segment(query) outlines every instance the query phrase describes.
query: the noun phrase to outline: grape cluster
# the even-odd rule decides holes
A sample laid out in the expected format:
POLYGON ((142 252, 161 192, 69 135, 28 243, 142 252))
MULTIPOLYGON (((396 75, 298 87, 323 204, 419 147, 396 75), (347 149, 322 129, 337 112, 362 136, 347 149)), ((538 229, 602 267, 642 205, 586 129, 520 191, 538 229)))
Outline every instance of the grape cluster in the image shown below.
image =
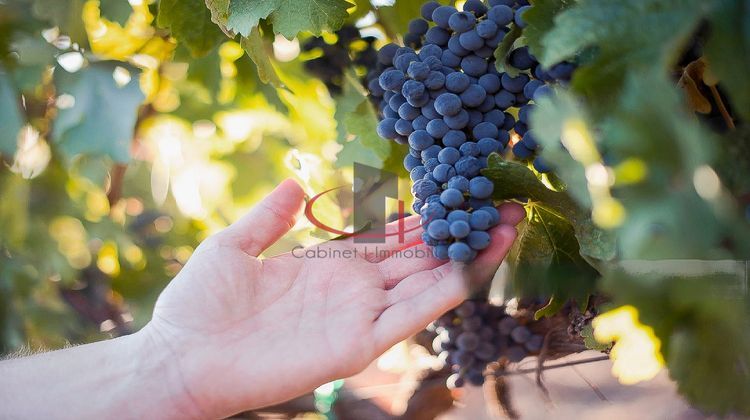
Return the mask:
POLYGON ((528 51, 528 47, 524 46, 513 50, 509 55, 509 65, 522 72, 512 79, 518 81, 513 87, 516 91, 515 97, 506 94, 500 106, 518 106, 518 120, 512 129, 522 138, 512 147, 513 154, 518 158, 524 160, 531 160, 535 169, 541 173, 551 172, 551 168, 537 153, 540 147, 534 135, 533 130, 529 130, 530 122, 530 116, 535 106, 533 101, 545 95, 550 95, 552 83, 567 83, 570 79, 575 68, 574 64, 567 62, 557 64, 546 70, 539 64, 534 56, 528 51))
POLYGON ((467 300, 455 309, 445 314, 430 326, 438 335, 433 342, 433 350, 453 369, 453 375, 447 380, 450 387, 460 387, 467 383, 480 386, 484 381, 484 371, 488 363, 504 358, 513 363, 519 362, 529 355, 538 354, 544 342, 542 335, 533 333, 529 327, 520 323, 517 319, 507 314, 504 307, 493 306, 485 301, 467 300))
POLYGON ((375 37, 361 37, 359 30, 355 26, 345 25, 336 33, 336 43, 330 44, 322 37, 312 37, 303 44, 302 50, 308 52, 315 52, 321 55, 304 62, 305 69, 324 82, 331 94, 336 95, 342 92, 345 71, 352 66, 357 66, 366 69, 375 68, 377 61, 377 52, 374 47, 375 37))
MULTIPOLYGON (((489 0, 489 7, 479 0, 467 0, 462 11, 430 0, 421 7, 421 17, 411 21, 403 42, 408 46, 386 45, 378 51, 378 66, 367 76, 367 87, 380 112, 380 121, 376 129, 380 136, 409 146, 409 153, 403 160, 413 182, 412 192, 415 197, 413 210, 421 214, 425 231, 423 238, 437 258, 465 262, 473 260, 479 251, 489 246, 490 238, 487 230, 499 223, 500 217, 491 200, 494 184, 480 173, 491 153, 503 153, 510 142, 510 131, 514 130, 524 139, 513 150, 528 159, 538 147, 528 126, 528 116, 533 106, 529 101, 550 90, 546 82, 556 79, 555 75, 569 78, 570 65, 563 63, 545 72, 524 46, 510 53, 509 62, 521 71, 516 77, 496 71, 494 51, 513 25, 524 26, 522 16, 530 6, 524 0, 489 0), (509 109, 519 107, 518 122, 509 109)), ((535 162, 537 169, 549 170, 541 161, 535 162)))

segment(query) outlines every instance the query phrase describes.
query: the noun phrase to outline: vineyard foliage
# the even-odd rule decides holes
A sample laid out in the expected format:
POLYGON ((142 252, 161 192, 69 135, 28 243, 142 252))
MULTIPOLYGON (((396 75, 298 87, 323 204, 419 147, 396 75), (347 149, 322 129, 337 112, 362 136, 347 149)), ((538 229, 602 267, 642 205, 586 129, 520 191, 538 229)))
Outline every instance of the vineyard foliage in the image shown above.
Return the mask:
MULTIPOLYGON (((354 24, 378 46, 402 42, 410 20, 419 16, 422 1, 312 0, 0 0, 0 214, 0 348, 4 354, 23 347, 50 348, 131 332, 148 322, 155 298, 203 238, 235 219, 286 176, 296 176, 310 195, 351 182, 354 161, 400 174, 403 192, 411 185, 401 165, 407 148, 376 136, 377 114, 361 81, 369 69, 355 63, 344 69, 337 92, 310 74, 304 64, 321 53, 300 47, 315 36, 334 45, 337 29, 354 24)), ((524 44, 543 66, 569 61, 578 65, 571 80, 537 101, 530 121, 552 172, 542 174, 510 153, 491 155, 482 174, 494 182, 493 199, 523 201, 528 212, 509 260, 512 275, 505 295, 542 298, 549 303, 536 316, 551 316, 568 301, 584 308, 593 294, 607 297, 607 308, 623 307, 649 330, 649 339, 685 398, 709 412, 750 414, 750 303, 745 262, 750 258, 750 6, 746 0, 535 0, 524 16, 525 28, 514 26, 495 52, 499 70, 509 71, 506 54, 524 44)), ((315 212, 329 226, 347 226, 351 196, 341 192, 321 199, 315 212)), ((268 252, 275 253, 330 237, 303 224, 268 252)), ((367 48, 362 40, 348 44, 352 55, 367 48)))

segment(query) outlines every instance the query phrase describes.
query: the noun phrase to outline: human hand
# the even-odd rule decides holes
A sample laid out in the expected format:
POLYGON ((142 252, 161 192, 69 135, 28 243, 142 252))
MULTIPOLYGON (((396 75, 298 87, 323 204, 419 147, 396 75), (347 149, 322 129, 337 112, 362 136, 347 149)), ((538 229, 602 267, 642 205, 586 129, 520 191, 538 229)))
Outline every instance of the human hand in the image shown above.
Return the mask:
MULTIPOLYGON (((157 302, 153 319, 143 331, 157 346, 169 349, 172 372, 164 377, 176 378, 177 383, 168 384, 180 395, 181 410, 200 417, 224 417, 240 411, 281 402, 311 390, 328 381, 357 373, 388 348, 422 329, 430 322, 465 299, 470 284, 490 279, 508 251, 516 235, 515 225, 525 217, 523 208, 513 203, 501 206, 501 224, 490 231, 493 245, 469 265, 442 262, 432 258, 430 249, 420 241, 421 228, 407 232, 403 244, 390 235, 383 244, 357 244, 351 239, 323 243, 313 248, 349 252, 349 256, 338 258, 303 258, 298 252, 262 259, 257 256, 293 227, 304 202, 304 191, 293 181, 287 180, 241 220, 202 243, 183 269, 164 291, 157 302), (422 259, 398 254, 385 259, 379 258, 371 251, 413 249, 412 256, 421 253, 422 259)), ((406 230, 417 226, 420 218, 413 216, 405 219, 406 230)), ((386 228, 389 233, 397 227, 393 224, 386 228)))

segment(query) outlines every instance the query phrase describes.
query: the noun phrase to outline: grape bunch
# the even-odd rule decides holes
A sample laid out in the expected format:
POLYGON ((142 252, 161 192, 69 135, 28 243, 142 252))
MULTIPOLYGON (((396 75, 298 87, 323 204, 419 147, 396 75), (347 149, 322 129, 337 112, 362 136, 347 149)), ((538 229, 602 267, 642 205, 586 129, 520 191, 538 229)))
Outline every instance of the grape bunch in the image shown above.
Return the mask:
MULTIPOLYGON (((545 82, 555 78, 541 68, 524 46, 510 53, 510 62, 523 71, 515 77, 496 71, 494 52, 507 33, 511 24, 523 26, 522 14, 530 7, 527 3, 508 0, 489 0, 489 8, 480 0, 467 0, 461 12, 451 6, 442 6, 432 0, 421 7, 422 17, 412 20, 404 38, 406 46, 387 44, 378 51, 378 66, 367 76, 367 87, 379 109, 380 119, 377 129, 379 136, 409 145, 409 153, 403 161, 413 183, 414 211, 421 214, 424 228, 423 241, 432 247, 435 258, 465 262, 473 260, 479 251, 489 246, 490 236, 486 231, 499 223, 500 217, 491 200, 494 187, 493 182, 480 174, 491 153, 504 153, 510 141, 510 131, 514 130, 524 138, 518 152, 530 157, 537 146, 528 127, 528 115, 532 108, 531 99, 550 90, 545 82), (509 110, 521 106, 518 122, 509 110)), ((552 72, 564 76, 566 64, 552 72)), ((537 168, 548 169, 539 163, 537 168)))
POLYGON ((488 364, 502 358, 513 363, 519 362, 529 355, 539 354, 543 344, 543 336, 532 332, 530 328, 506 313, 505 307, 493 306, 485 301, 467 300, 455 309, 443 315, 429 327, 438 334, 433 343, 433 350, 452 368, 453 374, 448 380, 449 387, 460 387, 467 383, 480 386, 484 381, 484 371, 488 364))
POLYGON ((500 107, 509 107, 518 106, 518 119, 513 128, 515 132, 521 139, 514 145, 512 150, 514 155, 521 160, 531 160, 535 169, 541 173, 551 172, 551 168, 537 153, 540 147, 534 135, 533 130, 529 130, 530 122, 530 116, 535 106, 533 100, 551 93, 551 83, 568 83, 576 66, 572 63, 566 62, 559 63, 546 70, 539 64, 534 56, 528 51, 528 47, 524 46, 513 50, 509 55, 508 64, 518 70, 527 72, 521 72, 514 78, 510 78, 515 82, 512 87, 513 92, 505 94, 498 105, 500 107))
POLYGON ((331 94, 336 95, 342 92, 345 71, 352 66, 356 66, 368 69, 375 67, 377 62, 377 52, 374 47, 375 37, 361 37, 358 27, 345 25, 336 33, 336 43, 330 44, 322 37, 312 37, 303 44, 302 50, 308 52, 316 52, 321 55, 303 62, 306 70, 322 80, 331 94))

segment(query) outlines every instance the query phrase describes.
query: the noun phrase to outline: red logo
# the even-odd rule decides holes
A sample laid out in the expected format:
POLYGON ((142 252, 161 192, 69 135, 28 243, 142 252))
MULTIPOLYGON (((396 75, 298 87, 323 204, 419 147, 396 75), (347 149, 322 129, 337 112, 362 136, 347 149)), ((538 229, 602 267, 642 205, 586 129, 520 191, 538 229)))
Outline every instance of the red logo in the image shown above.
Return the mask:
POLYGON ((405 204, 403 200, 397 200, 398 204, 398 211, 397 230, 394 232, 387 233, 383 225, 379 230, 376 226, 369 230, 362 228, 362 231, 347 232, 338 228, 332 227, 327 225, 316 217, 313 210, 315 204, 319 198, 333 191, 344 187, 340 186, 322 192, 314 196, 306 203, 305 210, 305 216, 313 225, 327 232, 340 236, 340 239, 346 238, 365 239, 384 239, 393 236, 398 236, 400 244, 404 242, 404 234, 422 228, 419 225, 410 229, 406 229, 404 220, 405 212, 405 204))

